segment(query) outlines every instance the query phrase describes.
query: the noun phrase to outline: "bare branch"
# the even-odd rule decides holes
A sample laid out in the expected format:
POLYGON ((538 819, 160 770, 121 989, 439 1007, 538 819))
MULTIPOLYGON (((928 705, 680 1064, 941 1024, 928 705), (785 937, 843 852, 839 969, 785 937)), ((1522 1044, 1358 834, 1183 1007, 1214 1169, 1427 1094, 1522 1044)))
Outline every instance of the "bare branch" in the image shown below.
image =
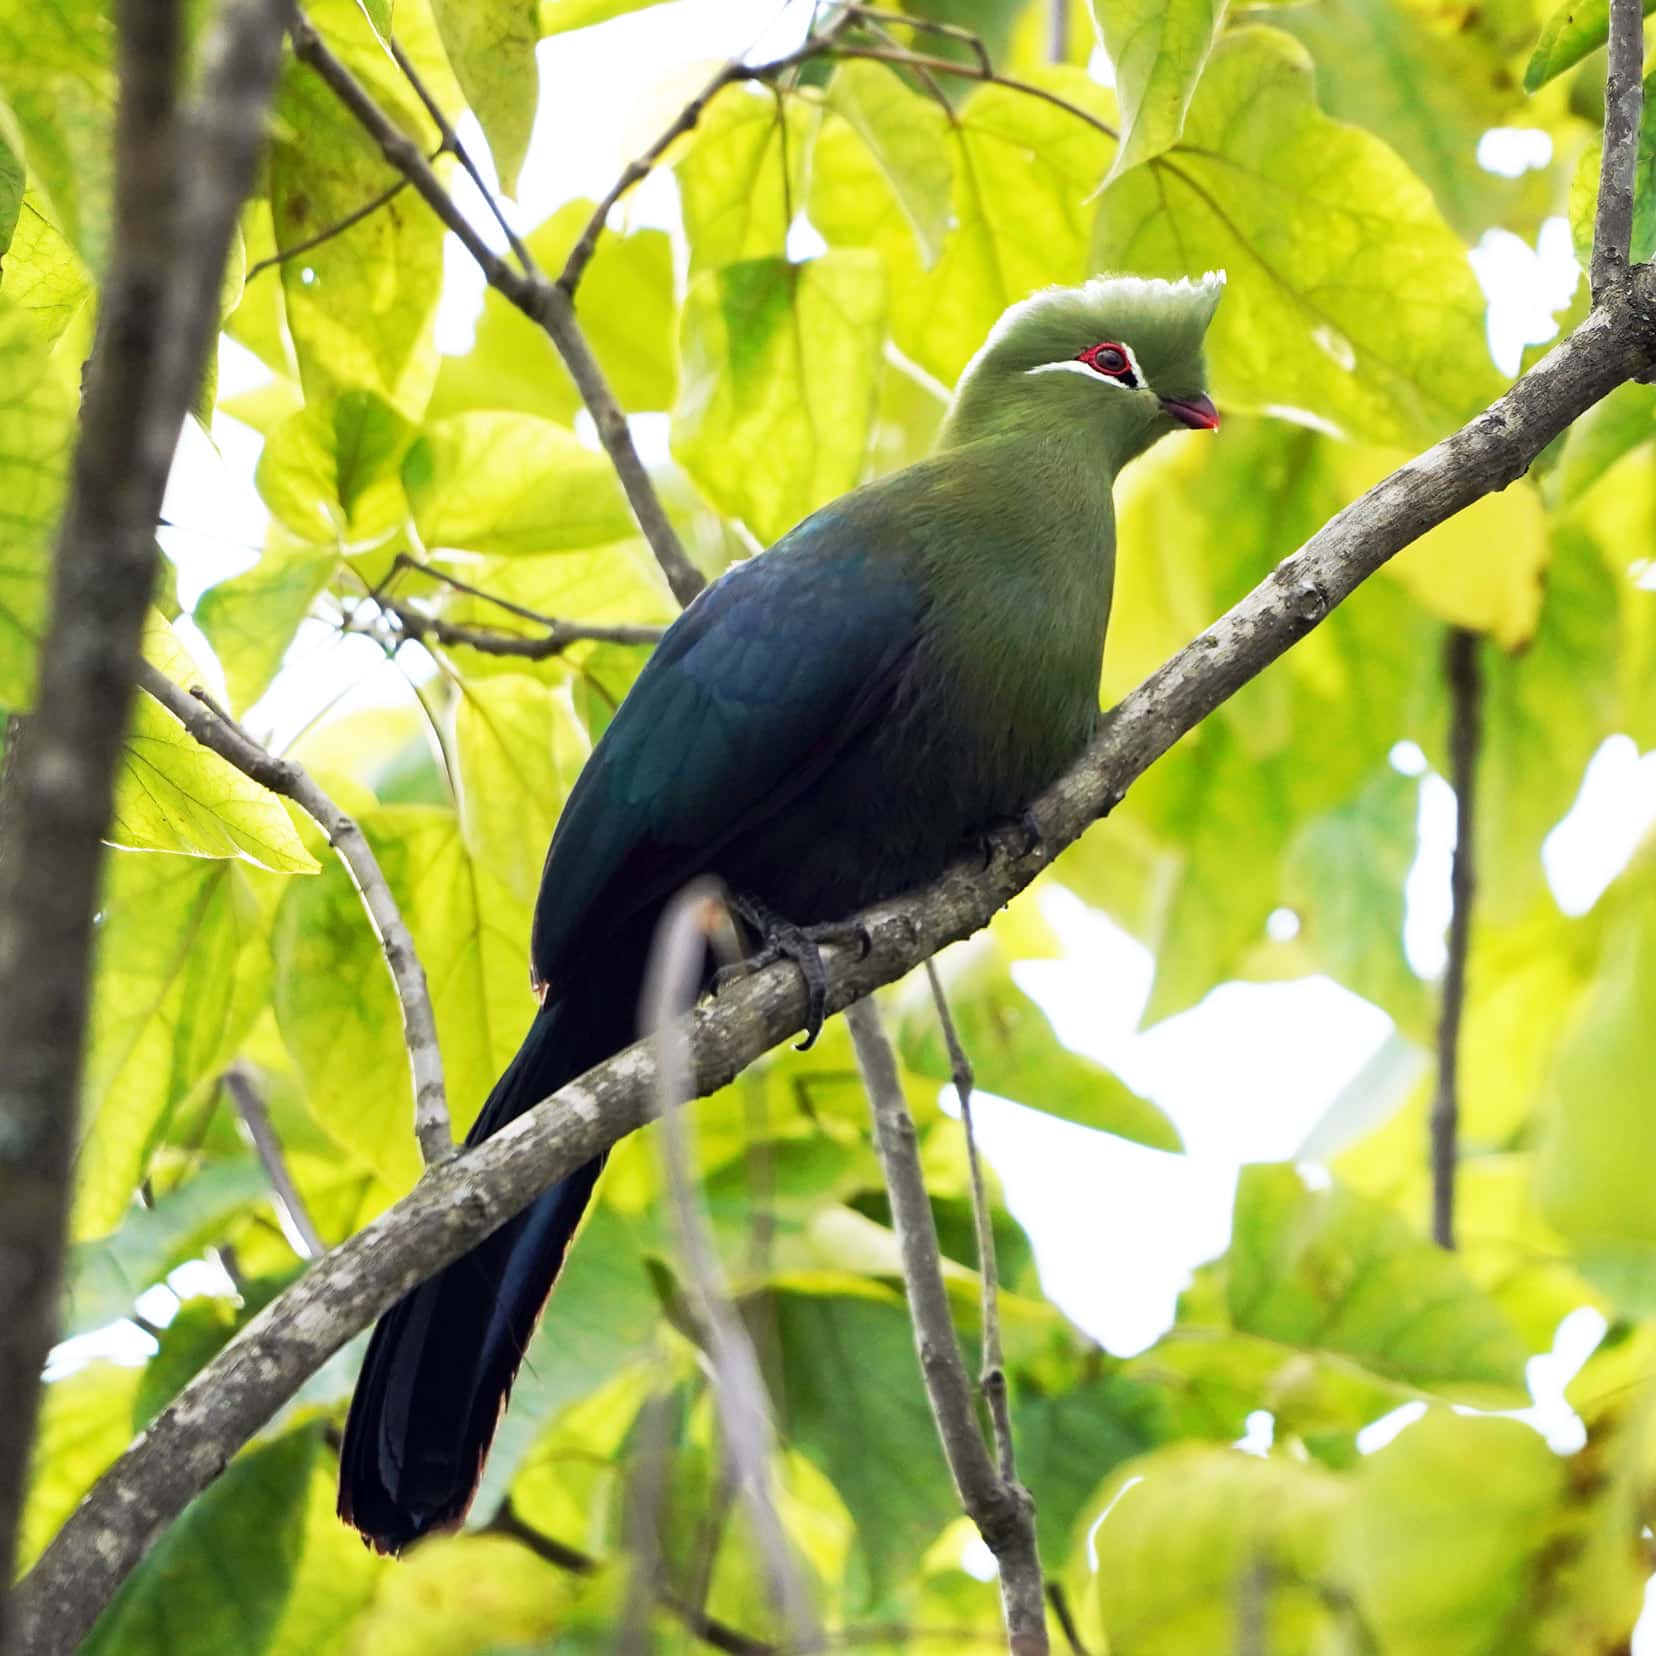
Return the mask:
POLYGON ((270 1121, 263 1097, 247 1073, 239 1067, 233 1067, 223 1076, 223 1083, 255 1149, 292 1235, 300 1243, 303 1257, 314 1262, 328 1250, 306 1203, 288 1168, 282 1147, 270 1121))
POLYGON ((1451 700, 1450 779, 1456 798, 1456 836, 1451 873, 1451 911, 1437 1040, 1438 1066, 1430 1127, 1434 1238, 1445 1250, 1454 1248, 1455 1181, 1458 1157, 1458 1050, 1465 1003, 1472 914, 1476 885, 1475 844, 1475 790, 1481 735, 1482 680, 1477 633, 1457 627, 1446 638, 1444 669, 1451 700))
POLYGON ((1636 169, 1642 114, 1643 25, 1641 0, 1610 0, 1603 147, 1591 262, 1591 288, 1594 299, 1626 272, 1630 261, 1636 169))
POLYGON ((562 358, 597 429, 641 529, 678 601, 687 604, 706 583, 683 548, 633 443, 628 423, 577 321, 568 293, 533 270, 518 271, 491 250, 445 189, 418 146, 401 130, 328 47, 303 13, 295 9, 290 27, 295 54, 320 76, 379 147, 386 161, 406 178, 475 260, 491 287, 543 328, 562 358))
MULTIPOLYGON (((955 864, 928 887, 863 913, 870 948, 831 951, 828 1008, 841 1009, 982 926, 1078 836, 1119 802, 1132 782, 1199 721, 1285 652, 1399 550, 1471 503, 1520 476, 1549 441, 1616 386, 1656 367, 1656 269, 1638 267, 1609 291, 1589 318, 1484 413, 1380 482, 1322 527, 1300 550, 1119 703, 1082 756, 1031 806, 1040 842, 1022 851, 1002 845, 986 869, 977 855, 955 864)), ((330 1354, 410 1288, 468 1249, 545 1189, 643 1123, 657 1087, 652 1049, 643 1044, 602 1064, 486 1142, 434 1169, 408 1197, 331 1252, 259 1314, 175 1399, 108 1471, 65 1525, 19 1590, 33 1656, 70 1651, 162 1530, 330 1354)), ((687 1020, 694 1090, 709 1093, 803 1026, 807 999, 797 971, 780 965, 745 978, 687 1020)))
POLYGON ((696 880, 670 901, 656 932, 643 993, 644 1023, 656 1043, 657 1116, 689 1302, 708 1351, 730 1472, 748 1507, 772 1598, 796 1646, 819 1649, 823 1640, 777 1510, 773 1486, 775 1433, 756 1353, 732 1307, 709 1225, 699 1205, 681 1106, 694 1094, 683 1019, 697 995, 709 940, 728 928, 721 889, 714 880, 696 880))
POLYGON ((383 612, 394 619, 402 638, 418 641, 431 640, 446 646, 463 646, 485 654, 539 661, 560 656, 574 643, 593 642, 623 645, 650 645, 658 642, 665 628, 651 625, 578 623, 548 617, 543 623, 546 630, 538 637, 497 629, 452 622, 401 602, 382 597, 376 601, 383 612))
POLYGON ((81 429, 53 560, 34 711, 11 773, 0 868, 0 1247, 0 1393, 8 1402, 0 1443, 0 1644, 10 1648, 8 1602, 21 1493, 36 1412, 41 1368, 55 1328, 90 974, 93 923, 115 775, 156 567, 154 532, 180 426, 200 379, 218 319, 217 301, 235 216, 250 187, 280 56, 281 12, 276 0, 227 0, 203 48, 200 93, 180 118, 184 21, 178 0, 122 0, 116 9, 119 85, 116 119, 113 248, 86 384, 81 429))
POLYGON ((374 853, 359 825, 336 805, 297 762, 272 756, 201 692, 186 692, 148 662, 141 664, 138 681, 143 689, 178 718, 192 737, 264 787, 295 802, 317 823, 349 872, 384 953, 398 999, 414 1087, 414 1129, 428 1168, 454 1153, 454 1147, 446 1100, 441 1056, 429 991, 413 940, 374 853))
POLYGON ((244 277, 244 287, 260 275, 307 253, 347 232, 395 199, 408 185, 407 178, 401 178, 338 220, 299 242, 279 249, 273 254, 258 260, 248 267, 244 277))
POLYGON ((846 1016, 874 1116, 876 1146, 887 1188, 922 1374, 940 1441, 964 1512, 973 1520, 997 1561, 1004 1620, 1013 1656, 1044 1656, 1048 1649, 1043 1576, 1035 1539, 1033 1500, 1016 1482, 1003 1479, 993 1461, 979 1421, 972 1388, 950 1314, 934 1220, 919 1161, 915 1131, 875 1000, 870 996, 846 1009, 846 1016))

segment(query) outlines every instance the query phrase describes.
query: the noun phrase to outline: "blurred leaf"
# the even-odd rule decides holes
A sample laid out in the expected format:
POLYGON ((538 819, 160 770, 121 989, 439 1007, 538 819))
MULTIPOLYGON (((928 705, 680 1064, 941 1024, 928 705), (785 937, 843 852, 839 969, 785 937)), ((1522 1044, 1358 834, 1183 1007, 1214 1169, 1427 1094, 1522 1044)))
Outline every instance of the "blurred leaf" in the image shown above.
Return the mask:
MULTIPOLYGON (((1609 0, 1564 0, 1546 22, 1525 70, 1524 87, 1532 93, 1606 43, 1608 38, 1609 0)), ((1643 12, 1647 16, 1656 10, 1656 0, 1644 0, 1643 12)))
POLYGON ((303 1531, 304 1503, 320 1441, 316 1431, 296 1431, 244 1453, 168 1527, 104 1612, 83 1648, 90 1656, 129 1656, 262 1650, 280 1617, 294 1577, 303 1531))
POLYGON ((1085 1533, 1097 1559, 1093 1572, 1078 1563, 1075 1574, 1089 1587, 1092 1635, 1133 1656, 1178 1656, 1232 1648, 1244 1603, 1253 1599, 1252 1617, 1268 1649, 1283 1656, 1337 1647, 1331 1642, 1343 1619, 1327 1593, 1333 1531, 1348 1496, 1340 1481, 1316 1467, 1278 1458, 1262 1459, 1217 1447, 1179 1444, 1128 1463, 1115 1473, 1077 1530, 1085 1533))
POLYGON ((58 229, 49 221, 38 194, 32 189, 25 194, 3 263, 4 310, 14 307, 34 324, 30 337, 41 351, 51 349, 90 305, 94 286, 83 263, 58 229))
POLYGON ((399 1567, 361 1544, 355 1533, 339 1521, 336 1512, 337 1476, 330 1457, 317 1457, 304 1498, 300 1549, 287 1601, 263 1651, 263 1656, 350 1656, 357 1618, 367 1609, 382 1578, 399 1567))
POLYGON ((746 521, 760 540, 770 543, 819 505, 847 491, 860 479, 875 409, 884 321, 884 282, 878 261, 866 253, 839 250, 797 266, 782 260, 749 261, 709 272, 693 283, 683 319, 684 386, 673 424, 673 452, 715 506, 746 521))
POLYGON ((565 428, 524 413, 473 412, 437 421, 407 451, 402 475, 421 540, 428 549, 453 548, 485 554, 528 555, 584 549, 621 539, 633 531, 633 521, 613 469, 604 455, 584 446, 565 428))
POLYGON ((540 0, 539 23, 541 35, 546 36, 586 27, 615 17, 663 3, 663 0, 540 0))
POLYGON ((22 161, 0 135, 0 257, 3 257, 10 244, 17 225, 23 202, 26 174, 22 161))
POLYGON ((1559 504, 1569 506, 1582 499, 1607 471, 1634 449, 1656 439, 1656 387, 1627 382, 1584 413, 1568 430, 1556 476, 1559 504))
POLYGON ((1510 1326, 1467 1278, 1459 1264, 1387 1208, 1335 1186, 1311 1189, 1293 1167, 1258 1165, 1244 1168, 1239 1181, 1233 1242, 1227 1258, 1227 1298, 1233 1326, 1242 1331, 1355 1359, 1380 1374, 1429 1389, 1475 1390, 1480 1396, 1522 1394, 1524 1353, 1510 1326))
POLYGON ((540 33, 537 0, 432 0, 432 10, 453 71, 488 141, 502 190, 509 197, 517 194, 517 176, 527 150, 537 105, 539 86, 535 46, 540 33))
MULTIPOLYGON (((1656 71, 1645 77, 1643 91, 1644 101, 1634 173, 1634 193, 1630 263, 1639 264, 1656 256, 1656 71)), ((1576 255, 1585 268, 1591 261, 1603 147, 1601 138, 1582 152, 1570 187, 1568 212, 1576 255)))
POLYGON ((1464 252, 1419 181, 1378 139, 1328 120, 1314 103, 1311 64, 1298 44, 1269 29, 1245 28, 1224 35, 1193 98, 1181 143, 1156 160, 1115 179, 1099 199, 1091 266, 1170 276, 1228 267, 1232 279, 1207 343, 1220 406, 1298 411, 1365 441, 1411 446, 1435 439, 1487 402, 1499 385, 1484 340, 1484 302, 1464 252))
POLYGON ((1111 167, 1111 178, 1165 151, 1179 139, 1190 102, 1214 41, 1224 9, 1224 0, 1092 0, 1092 8, 1104 46, 1115 66, 1124 134, 1111 167))
POLYGON ((309 547, 275 544, 266 547, 254 568, 211 587, 198 601, 193 615, 225 671, 232 710, 246 711, 271 684, 300 626, 339 565, 336 554, 309 547))
POLYGON ((1366 1621, 1383 1650, 1401 1656, 1464 1656, 1540 1648, 1528 1642, 1537 1590, 1551 1566, 1546 1557, 1565 1469, 1536 1430, 1518 1421, 1471 1417, 1436 1408, 1360 1463, 1341 1527, 1341 1557, 1366 1621))

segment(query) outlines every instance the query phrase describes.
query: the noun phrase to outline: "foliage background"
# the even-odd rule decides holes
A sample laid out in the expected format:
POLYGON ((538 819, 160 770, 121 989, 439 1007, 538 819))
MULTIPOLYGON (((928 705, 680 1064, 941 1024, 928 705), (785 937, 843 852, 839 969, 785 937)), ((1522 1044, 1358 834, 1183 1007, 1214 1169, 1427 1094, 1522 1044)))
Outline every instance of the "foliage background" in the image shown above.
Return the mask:
MULTIPOLYGON (((1656 390, 1629 385, 1583 419, 1529 477, 1428 537, 1183 743, 986 935, 946 957, 951 993, 1014 1179, 1055 1207, 1065 1160, 1106 1170, 1084 1201, 1125 1211, 1130 1186, 1212 1198, 1178 1243, 1144 1215, 1097 1243, 1083 1212, 1031 1227, 1064 1247, 1065 1302, 1108 1335, 1127 1304, 1143 1329, 1098 1346, 1045 1297, 1028 1236, 1009 1213, 998 1224, 1021 1473, 1039 1499, 1043 1552, 1094 1651, 1228 1650, 1257 1625, 1269 1651, 1568 1652, 1624 1649, 1645 1592, 1655 1300, 1656 872, 1645 849, 1563 909, 1541 852, 1589 774, 1656 746, 1656 390), (1448 720, 1440 658, 1447 624, 1486 634, 1479 899, 1465 1031, 1458 1256, 1426 1240, 1430 1050, 1431 811, 1448 720), (1133 959, 1152 962, 1143 1018, 1175 1042, 1218 1041, 1179 1110, 1129 1084, 1134 1049, 1119 1038, 1133 959), (1268 1117, 1285 1160, 1215 1155, 1214 1124, 1243 1109, 1268 1117), (1224 1217, 1234 1211, 1173 1308, 1142 1292, 1224 1217), (1278 1093, 1320 1105, 1304 1143, 1283 1139, 1278 1093), (1142 1147, 1084 1158, 1079 1131, 1142 1147), (1057 1140, 1014 1106, 1076 1124, 1057 1140)), ((860 60, 722 94, 592 264, 578 310, 695 558, 711 573, 859 480, 927 452, 954 377, 1006 302, 1100 268, 1231 273, 1211 353, 1223 438, 1166 442, 1121 487, 1121 569, 1102 694, 1128 689, 1385 469, 1478 410, 1502 386, 1468 249, 1586 241, 1603 77, 1592 11, 1517 0, 1322 0, 1228 11, 1208 0, 1109 0, 1065 14, 1063 63, 1051 63, 1051 8, 1009 0, 930 0, 914 9, 979 31, 999 68, 1074 105, 952 80, 953 115, 886 65, 860 60), (1547 160, 1509 179, 1479 164, 1490 128, 1545 134, 1547 160)), ((404 645, 387 673, 411 690, 329 704, 318 686, 396 639, 368 597, 406 552, 519 605, 581 622, 665 622, 674 609, 550 345, 493 293, 475 321, 437 223, 408 192, 299 257, 267 265, 394 181, 314 77, 287 66, 268 166, 224 300, 226 348, 200 408, 232 469, 255 433, 263 545, 203 545, 201 443, 175 486, 181 585, 158 600, 150 656, 179 680, 218 677, 230 707, 281 736, 367 828, 417 938, 434 993, 452 1106, 462 1127, 522 1033, 528 908, 557 806, 644 652, 586 643, 542 663, 404 645), (317 656, 343 626, 377 641, 317 656)), ((140 702, 128 743, 100 941, 67 1330, 47 1398, 22 1551, 25 1567, 98 1472, 249 1314, 304 1267, 221 1083, 234 1064, 257 1084, 322 1237, 337 1241, 390 1203, 418 1174, 395 1001, 354 891, 312 828, 140 702)), ((684 1332, 650 1135, 624 1143, 516 1392, 469 1531, 392 1566, 365 1554, 331 1516, 332 1448, 355 1353, 331 1362, 148 1559, 99 1628, 95 1649, 321 1652, 608 1648, 628 1586, 629 1492, 652 1432, 671 1448, 658 1525, 675 1592, 760 1639, 774 1634, 742 1518, 723 1487, 705 1371, 684 1332)), ((925 1414, 861 1089, 837 1024, 811 1054, 777 1053, 695 1113, 700 1174, 773 1387, 789 1528, 831 1625, 895 1650, 938 1628, 994 1648, 999 1626, 925 1414)), ((110 20, 98 0, 0 0, 0 702, 26 707, 44 569, 109 231, 110 20)), ((591 211, 535 182, 536 60, 556 80, 571 41, 657 26, 622 0, 317 0, 317 26, 409 131, 436 140, 377 36, 392 29, 452 113, 468 109, 538 258, 555 267, 591 211)), ((949 1069, 921 993, 890 992, 963 1330, 976 1320, 963 1149, 941 1094, 949 1069)), ((628 75, 624 43, 589 101, 624 101, 647 138, 706 72, 685 57, 662 87, 628 75)), ((518 624, 429 575, 399 573, 396 597, 463 624, 518 624)), ((1634 258, 1656 244, 1656 139, 1647 116, 1634 258)), ((690 1642, 664 1610, 654 1648, 690 1642)))

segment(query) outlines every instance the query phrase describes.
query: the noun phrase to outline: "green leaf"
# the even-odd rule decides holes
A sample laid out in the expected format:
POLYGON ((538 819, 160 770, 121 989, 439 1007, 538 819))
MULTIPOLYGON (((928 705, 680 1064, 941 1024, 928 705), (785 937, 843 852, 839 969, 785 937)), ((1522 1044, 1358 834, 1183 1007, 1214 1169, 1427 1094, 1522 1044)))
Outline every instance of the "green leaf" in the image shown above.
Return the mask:
POLYGON ((1581 500, 1617 462, 1643 444, 1656 441, 1656 387, 1629 382, 1617 388, 1577 419, 1568 431, 1555 477, 1559 504, 1567 507, 1581 500))
POLYGON ((273 544, 266 548, 252 569, 213 586, 197 601, 194 616, 225 672, 232 708, 241 712, 256 702, 273 680, 299 627, 338 566, 337 554, 304 546, 273 544))
POLYGON ((683 389, 672 427, 672 451, 710 501, 727 514, 742 518, 763 542, 773 541, 811 511, 855 485, 861 475, 875 411, 884 328, 885 288, 878 260, 863 251, 834 251, 803 264, 761 259, 727 266, 696 278, 688 295, 683 322, 683 389))
MULTIPOLYGON (((615 395, 625 409, 636 412, 670 409, 676 393, 676 303, 670 239, 662 229, 636 229, 625 235, 606 228, 582 279, 577 300, 580 323, 615 395)), ((511 409, 570 424, 582 403, 560 356, 541 327, 491 288, 485 292, 473 348, 464 356, 444 357, 430 411, 432 417, 478 409, 511 409)), ((565 203, 525 238, 535 261, 548 271, 559 271, 596 208, 591 200, 575 199, 565 203)))
POLYGON ((295 1573, 303 1534, 304 1505, 321 1439, 316 1431, 296 1431, 242 1455, 172 1523, 105 1611, 83 1649, 91 1656, 178 1656, 184 1652, 261 1651, 280 1618, 295 1573))
POLYGON ((791 220, 804 204, 805 167, 816 114, 800 100, 760 87, 741 84, 726 89, 708 107, 675 165, 692 273, 742 261, 781 257, 791 220))
POLYGON ((828 1476, 856 1521, 858 1546, 869 1583, 867 1597, 877 1603, 959 1511, 937 1442, 917 1364, 912 1329, 902 1305, 886 1298, 783 1292, 771 1297, 780 1373, 772 1393, 786 1440, 800 1448, 828 1476))
POLYGON ((65 0, 44 9, 24 0, 4 0, 0 7, 0 128, 19 151, 33 177, 49 199, 56 224, 90 267, 100 270, 106 262, 112 210, 115 28, 111 10, 99 0, 65 0))
POLYGON ((519 674, 462 682, 455 712, 455 752, 460 784, 460 814, 466 845, 472 856, 505 882, 519 904, 533 904, 538 891, 548 842, 564 801, 591 748, 586 733, 575 714, 567 686, 551 686, 519 674))
POLYGON ((1484 339, 1484 303, 1462 246, 1442 219, 1423 184, 1379 140, 1323 117, 1313 97, 1311 64, 1298 44, 1271 29, 1247 28, 1228 33, 1217 46, 1192 103, 1180 145, 1110 183, 1099 201, 1091 266, 1169 277, 1227 267, 1232 281, 1208 339, 1216 396, 1221 405, 1296 411, 1364 440, 1413 447, 1436 438, 1487 403, 1498 385, 1484 339))
MULTIPOLYGON (((1548 19, 1525 69, 1524 88, 1532 93, 1606 43, 1608 38, 1609 0, 1565 0, 1548 19)), ((1643 13, 1647 16, 1656 10, 1656 0, 1644 0, 1643 13)))
POLYGON ((74 1234, 82 1238, 105 1235, 120 1223, 172 1111, 218 1074, 257 1006, 247 1006, 237 981, 241 955, 261 948, 262 936, 253 899, 236 864, 190 857, 120 854, 110 858, 99 924, 88 1056, 83 1084, 74 1234))
MULTIPOLYGON (((1643 89, 1644 101, 1634 173, 1630 263, 1639 264, 1656 256, 1656 72, 1645 77, 1643 89)), ((1602 136, 1582 152, 1569 190, 1568 213, 1576 255, 1584 266, 1591 263, 1603 148, 1602 136)))
POLYGON ((10 286, 0 296, 0 498, 6 505, 0 516, 0 706, 19 711, 28 707, 34 691, 36 647, 45 609, 46 569, 62 497, 75 420, 75 403, 30 314, 9 301, 10 286))
POLYGON ((541 35, 547 36, 582 28, 662 3, 664 0, 540 0, 539 24, 541 35))
POLYGON ((25 193, 9 246, 0 265, 0 287, 7 305, 26 315, 33 324, 33 334, 41 350, 49 350, 90 306, 93 288, 86 268, 66 239, 50 222, 35 191, 25 193))
POLYGON ((1536 1593, 1554 1565, 1549 1559, 1566 1468, 1535 1430, 1519 1421, 1471 1417, 1436 1408, 1359 1465, 1341 1528, 1341 1558, 1366 1622, 1387 1656, 1458 1656, 1530 1649, 1536 1593))
POLYGON ((1192 97, 1214 41, 1225 9, 1223 0, 1092 0, 1092 10, 1106 50, 1114 64, 1124 134, 1111 168, 1111 178, 1171 147, 1179 138, 1192 97))
POLYGON ((1260 1165, 1245 1167, 1239 1180, 1232 1247, 1227 1257, 1227 1298, 1231 1322, 1238 1330, 1304 1348, 1348 1356, 1379 1374, 1428 1389, 1523 1395, 1524 1350, 1504 1318, 1467 1277, 1461 1265, 1387 1208, 1336 1186, 1311 1189, 1293 1167, 1260 1165))
POLYGON ((539 34, 537 0, 432 0, 433 15, 456 77, 488 141, 503 192, 512 197, 517 193, 517 176, 528 147, 538 99, 539 83, 535 46, 539 34))
POLYGON ((288 1596, 277 1625, 263 1649, 262 1656, 345 1656, 352 1648, 352 1633, 359 1617, 367 1611, 383 1578, 401 1566, 363 1546, 355 1533, 340 1521, 336 1513, 337 1473, 329 1457, 317 1457, 303 1501, 302 1532, 299 1555, 288 1596))
POLYGON ((452 548, 486 554, 529 555, 585 549, 621 539, 633 532, 633 521, 613 469, 605 455, 585 447, 565 428, 527 414, 475 412, 438 420, 408 451, 403 466, 403 480, 421 541, 430 549, 452 548))
POLYGON ((908 89, 893 70, 875 62, 851 61, 840 66, 829 86, 828 107, 847 121, 878 165, 913 229, 925 266, 936 264, 949 228, 954 162, 949 139, 949 117, 936 101, 908 89))
POLYGON ((1078 1524, 1097 1560, 1089 1579, 1080 1565, 1076 1572, 1088 1584, 1093 1638, 1132 1656, 1179 1656, 1234 1648, 1244 1598, 1251 1596, 1264 1648, 1283 1653, 1342 1648, 1333 1642, 1340 1615, 1326 1600, 1334 1528, 1348 1497, 1341 1481, 1319 1468, 1284 1458, 1261 1459, 1227 1448, 1190 1444, 1166 1448, 1121 1467, 1099 1495, 1092 1520, 1078 1524))
POLYGON ((0 259, 4 256, 10 244, 18 222, 24 194, 26 173, 21 159, 0 136, 0 259))

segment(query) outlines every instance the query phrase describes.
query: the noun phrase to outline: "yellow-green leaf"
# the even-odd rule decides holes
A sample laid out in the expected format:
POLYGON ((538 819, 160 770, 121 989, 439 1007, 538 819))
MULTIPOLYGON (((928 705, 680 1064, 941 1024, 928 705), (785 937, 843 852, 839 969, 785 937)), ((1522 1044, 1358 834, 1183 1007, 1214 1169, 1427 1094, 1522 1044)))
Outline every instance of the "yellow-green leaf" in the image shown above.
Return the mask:
POLYGON ((840 249, 798 266, 779 259, 748 261, 705 273, 692 284, 683 322, 684 386, 673 423, 673 452, 708 498, 723 511, 742 518, 762 541, 772 541, 813 509, 851 488, 861 476, 876 404, 885 313, 884 277, 877 259, 867 252, 840 249))
POLYGON ((517 175, 527 150, 536 110, 539 86, 535 47, 539 32, 536 0, 432 0, 433 15, 456 77, 489 142, 502 190, 508 195, 516 195, 517 175))
MULTIPOLYGON (((1525 89, 1532 93, 1607 42, 1610 0, 1563 0, 1548 19, 1526 67, 1524 78, 1525 89)), ((1647 16, 1656 10, 1656 0, 1644 0, 1643 11, 1647 16)))
POLYGON ((1164 151, 1179 139, 1190 102, 1214 41, 1224 9, 1224 0, 1091 0, 1097 26, 1114 65, 1124 133, 1111 168, 1112 177, 1164 151))
POLYGON ((233 710, 245 711, 270 685, 299 627, 338 565, 337 554, 307 546, 270 544, 252 569, 213 586, 197 601, 194 616, 224 670, 233 710))

